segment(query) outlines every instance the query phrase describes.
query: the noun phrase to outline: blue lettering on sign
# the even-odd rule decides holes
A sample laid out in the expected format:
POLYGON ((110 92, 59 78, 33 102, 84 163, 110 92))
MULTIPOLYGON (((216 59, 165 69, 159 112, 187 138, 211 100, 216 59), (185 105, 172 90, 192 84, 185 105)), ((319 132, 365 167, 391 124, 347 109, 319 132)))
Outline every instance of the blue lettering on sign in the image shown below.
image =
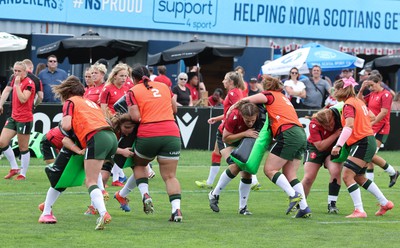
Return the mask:
POLYGON ((323 25, 329 27, 329 26, 334 27, 362 28, 365 29, 379 29, 381 24, 380 22, 381 14, 380 12, 370 11, 343 10, 332 9, 324 9, 324 16, 323 25))
POLYGON ((198 30, 204 30, 211 29, 216 25, 217 15, 218 0, 180 0, 182 1, 174 0, 154 0, 153 21, 159 23, 185 25, 193 29, 198 30))
POLYGON ((235 3, 234 7, 233 18, 234 21, 247 22, 260 22, 262 21, 266 23, 285 23, 285 16, 286 8, 285 6, 271 5, 256 4, 242 3, 235 3))
POLYGON ((319 9, 318 8, 298 7, 291 7, 290 10, 290 17, 289 19, 291 24, 299 24, 304 25, 302 24, 313 25, 320 25, 319 13, 319 9))

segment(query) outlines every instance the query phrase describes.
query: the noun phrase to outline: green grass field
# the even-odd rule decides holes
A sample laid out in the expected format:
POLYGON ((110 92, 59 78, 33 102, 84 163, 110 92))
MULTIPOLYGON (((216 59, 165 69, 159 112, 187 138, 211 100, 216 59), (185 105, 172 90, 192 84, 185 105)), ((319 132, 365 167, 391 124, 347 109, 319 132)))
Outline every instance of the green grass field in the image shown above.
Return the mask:
MULTIPOLYGON (((118 202, 111 197, 120 188, 108 187, 111 198, 107 204, 107 208, 113 219, 103 232, 94 230, 97 217, 82 215, 90 203, 86 187, 76 187, 66 190, 53 207, 53 211, 58 220, 58 224, 52 225, 38 224, 40 213, 37 208, 38 204, 44 201, 49 184, 44 171, 44 164, 40 159, 32 158, 26 182, 0 179, 0 233, 1 247, 176 247, 333 247, 393 247, 397 246, 400 230, 400 205, 399 192, 400 182, 392 188, 388 188, 389 176, 378 167, 375 171, 375 180, 387 198, 395 202, 395 208, 382 217, 373 216, 378 208, 376 199, 365 190, 361 189, 365 209, 369 218, 349 220, 343 217, 353 211, 353 204, 346 189, 343 185, 338 201, 339 215, 327 215, 327 200, 328 172, 322 168, 307 200, 314 215, 309 219, 294 219, 289 215, 285 215, 287 204, 286 194, 264 176, 261 167, 258 174, 263 189, 257 192, 250 192, 249 208, 254 214, 250 216, 242 216, 238 214, 238 178, 231 182, 220 197, 220 213, 212 212, 208 204, 207 190, 198 189, 193 181, 206 179, 209 170, 210 152, 203 151, 183 150, 177 174, 182 186, 182 203, 183 223, 171 223, 167 221, 170 216, 170 206, 163 182, 158 172, 158 165, 153 166, 157 173, 156 177, 150 180, 150 193, 154 201, 155 213, 149 216, 143 213, 140 194, 136 188, 130 197, 132 211, 128 213, 121 211, 118 202)), ((383 152, 379 154, 399 170, 400 152, 383 152)), ((1 178, 8 173, 9 165, 4 157, 0 162, 0 172, 1 178)), ((303 169, 299 170, 299 179, 302 179, 303 169)), ((126 169, 125 173, 129 176, 132 172, 126 169)), ((225 162, 220 172, 226 168, 225 162)))

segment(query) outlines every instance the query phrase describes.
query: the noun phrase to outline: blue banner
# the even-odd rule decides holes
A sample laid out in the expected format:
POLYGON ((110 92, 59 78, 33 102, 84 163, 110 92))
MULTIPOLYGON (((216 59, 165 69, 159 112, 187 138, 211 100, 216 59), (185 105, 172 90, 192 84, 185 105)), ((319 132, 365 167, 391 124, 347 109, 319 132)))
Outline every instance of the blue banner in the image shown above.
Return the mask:
POLYGON ((30 21, 55 22, 61 23, 120 27, 159 30, 183 31, 188 32, 281 37, 337 40, 398 43, 400 35, 400 0, 341 0, 331 1, 309 0, 300 1, 288 0, 231 0, 99 0, 0 0, 0 18, 30 21))

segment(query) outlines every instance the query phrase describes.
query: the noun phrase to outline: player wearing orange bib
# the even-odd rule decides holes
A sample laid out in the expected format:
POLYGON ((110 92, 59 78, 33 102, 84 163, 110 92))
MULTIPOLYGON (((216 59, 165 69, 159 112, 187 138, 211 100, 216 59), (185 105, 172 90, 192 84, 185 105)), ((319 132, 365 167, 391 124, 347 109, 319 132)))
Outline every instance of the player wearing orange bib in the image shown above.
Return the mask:
POLYGON ((117 138, 109 125, 106 121, 104 116, 99 106, 93 102, 83 97, 85 91, 83 85, 76 76, 70 76, 61 84, 53 87, 53 91, 57 97, 61 98, 63 105, 62 129, 66 131, 73 130, 85 152, 84 166, 86 175, 85 183, 87 187, 94 206, 98 211, 100 215, 95 229, 100 230, 104 229, 104 225, 110 222, 111 218, 106 209, 101 189, 97 186, 98 176, 105 160, 111 160, 117 149, 117 138))
POLYGON ((289 205, 286 214, 288 214, 299 205, 301 206, 295 216, 297 218, 307 218, 311 216, 311 211, 304 196, 304 189, 297 177, 297 171, 300 165, 302 156, 306 147, 306 136, 295 110, 291 103, 282 92, 283 88, 283 84, 276 78, 265 76, 263 79, 264 92, 244 98, 240 102, 250 102, 258 104, 263 104, 267 112, 273 136, 277 142, 272 147, 264 165, 264 173, 270 180, 284 190, 289 197, 289 205), (282 168, 282 174, 280 171, 282 168))
POLYGON ((343 128, 336 144, 332 149, 331 154, 338 155, 342 146, 346 143, 350 148, 349 156, 344 163, 343 174, 343 180, 346 185, 354 204, 355 211, 345 218, 366 218, 368 214, 364 211, 359 186, 360 185, 375 196, 379 202, 380 208, 374 215, 381 216, 394 207, 393 203, 387 200, 381 191, 375 183, 365 177, 365 172, 367 168, 367 164, 372 161, 376 148, 376 144, 371 125, 371 118, 375 118, 372 112, 368 110, 363 101, 355 97, 354 85, 357 85, 353 78, 339 80, 334 83, 335 93, 335 98, 339 101, 345 101, 342 113, 342 124, 343 128))
POLYGON ((135 158, 134 156, 135 165, 133 168, 137 186, 142 195, 144 210, 146 214, 154 212, 153 205, 148 188, 148 173, 146 168, 147 164, 157 157, 160 169, 160 173, 165 183, 167 192, 172 209, 169 221, 178 222, 182 222, 182 214, 180 209, 181 197, 181 191, 180 184, 176 177, 176 172, 180 153, 181 145, 179 129, 175 121, 174 115, 177 111, 177 106, 172 93, 165 83, 154 82, 150 81, 148 69, 144 66, 140 65, 135 65, 132 70, 132 75, 136 84, 127 94, 126 100, 129 113, 133 121, 140 123, 138 129, 137 138, 134 146, 135 158))

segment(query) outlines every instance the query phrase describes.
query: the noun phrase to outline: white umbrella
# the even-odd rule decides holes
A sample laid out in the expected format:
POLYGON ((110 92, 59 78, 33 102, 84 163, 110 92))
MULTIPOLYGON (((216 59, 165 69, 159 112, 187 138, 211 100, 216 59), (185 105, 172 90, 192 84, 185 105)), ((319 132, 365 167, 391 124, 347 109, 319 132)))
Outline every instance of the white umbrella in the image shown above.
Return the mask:
POLYGON ((333 71, 358 67, 362 67, 364 63, 363 59, 332 49, 314 43, 310 43, 305 45, 301 48, 293 52, 287 54, 262 66, 262 70, 263 74, 278 75, 287 75, 292 67, 296 67, 302 75, 309 73, 309 69, 314 65, 319 65, 323 71, 333 71))
POLYGON ((11 34, 4 32, 0 32, 0 52, 14 51, 23 50, 26 48, 28 41, 28 40, 11 34))

